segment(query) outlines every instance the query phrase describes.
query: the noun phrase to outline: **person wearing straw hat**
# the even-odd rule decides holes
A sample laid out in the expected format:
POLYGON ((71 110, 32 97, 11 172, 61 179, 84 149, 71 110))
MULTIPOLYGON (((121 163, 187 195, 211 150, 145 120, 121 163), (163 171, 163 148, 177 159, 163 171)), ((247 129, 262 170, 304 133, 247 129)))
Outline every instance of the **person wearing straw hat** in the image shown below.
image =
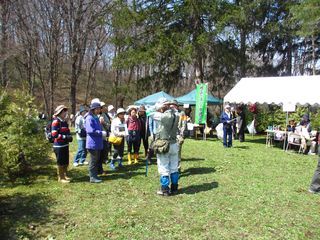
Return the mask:
POLYGON ((91 157, 89 165, 89 170, 90 182, 93 183, 99 183, 103 181, 98 177, 99 171, 99 162, 101 151, 103 148, 103 137, 107 136, 106 135, 106 132, 102 130, 102 127, 99 121, 99 117, 98 116, 101 110, 101 106, 99 102, 93 102, 90 106, 90 110, 88 115, 86 116, 85 121, 85 126, 87 134, 86 145, 86 147, 89 152, 91 157))
POLYGON ((110 168, 115 171, 115 162, 118 161, 118 166, 120 167, 124 166, 122 164, 124 152, 124 142, 123 138, 127 136, 126 126, 125 121, 125 113, 126 113, 125 109, 121 108, 119 108, 116 113, 116 117, 112 120, 111 127, 111 133, 110 135, 118 137, 122 137, 122 142, 118 145, 113 145, 114 149, 114 151, 110 164, 110 168))
POLYGON ((85 161, 86 159, 87 152, 86 149, 86 138, 85 121, 84 117, 87 112, 87 110, 84 106, 80 106, 79 111, 79 115, 76 117, 75 124, 76 137, 78 145, 78 149, 74 159, 73 165, 76 167, 79 165, 86 165, 89 163, 85 161))
POLYGON ((58 181, 64 183, 69 183, 71 179, 67 177, 67 170, 69 163, 69 142, 72 142, 72 136, 71 136, 67 121, 66 122, 68 112, 68 108, 64 105, 60 105, 54 110, 53 120, 51 126, 51 132, 53 139, 54 137, 53 149, 56 156, 57 162, 58 181))

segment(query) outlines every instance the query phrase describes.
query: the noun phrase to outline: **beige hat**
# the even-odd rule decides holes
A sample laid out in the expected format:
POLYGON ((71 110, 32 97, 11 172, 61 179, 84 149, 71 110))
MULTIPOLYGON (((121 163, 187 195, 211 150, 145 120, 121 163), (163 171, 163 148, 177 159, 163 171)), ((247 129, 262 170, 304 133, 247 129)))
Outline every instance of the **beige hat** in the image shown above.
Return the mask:
POLYGON ((117 111, 117 115, 119 115, 121 113, 125 113, 126 112, 125 109, 121 108, 120 107, 117 111))
POLYGON ((104 101, 103 103, 102 100, 100 103, 101 107, 105 106, 106 105, 104 101))
POLYGON ((63 110, 68 110, 68 108, 64 105, 60 105, 57 107, 56 108, 54 112, 54 116, 58 116, 63 110))
POLYGON ((114 106, 112 105, 108 105, 108 112, 109 112, 114 109, 114 106))

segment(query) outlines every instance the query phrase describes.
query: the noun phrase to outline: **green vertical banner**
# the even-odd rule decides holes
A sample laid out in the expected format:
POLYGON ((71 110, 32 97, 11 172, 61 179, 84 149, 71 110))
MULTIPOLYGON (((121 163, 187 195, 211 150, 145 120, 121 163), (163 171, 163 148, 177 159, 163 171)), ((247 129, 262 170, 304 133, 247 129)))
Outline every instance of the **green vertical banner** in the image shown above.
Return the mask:
POLYGON ((195 122, 197 124, 206 124, 207 114, 207 107, 208 89, 208 85, 207 83, 203 83, 201 84, 197 84, 196 87, 196 103, 195 122))

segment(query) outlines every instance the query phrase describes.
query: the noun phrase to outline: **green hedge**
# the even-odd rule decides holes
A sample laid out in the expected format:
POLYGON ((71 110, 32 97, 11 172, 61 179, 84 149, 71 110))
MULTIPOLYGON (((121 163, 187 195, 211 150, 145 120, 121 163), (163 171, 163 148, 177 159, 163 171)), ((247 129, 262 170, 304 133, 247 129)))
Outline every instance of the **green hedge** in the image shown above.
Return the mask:
MULTIPOLYGON (((283 131, 286 127, 286 112, 282 112, 282 106, 270 105, 263 104, 265 105, 257 105, 257 114, 255 115, 256 119, 256 128, 257 132, 262 132, 266 130, 270 126, 280 126, 283 131)), ((290 112, 288 116, 289 121, 291 119, 295 120, 296 124, 298 124, 304 114, 308 114, 311 120, 312 130, 318 130, 320 126, 320 109, 317 107, 307 107, 297 106, 295 112, 290 112)), ((247 125, 253 120, 254 116, 247 108, 246 111, 247 121, 247 125)))

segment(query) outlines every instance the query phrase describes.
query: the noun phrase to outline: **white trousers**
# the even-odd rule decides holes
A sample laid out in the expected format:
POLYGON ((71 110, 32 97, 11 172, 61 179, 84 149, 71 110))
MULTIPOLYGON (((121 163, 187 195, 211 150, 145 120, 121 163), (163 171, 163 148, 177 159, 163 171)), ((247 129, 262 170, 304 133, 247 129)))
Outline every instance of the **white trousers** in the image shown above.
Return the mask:
POLYGON ((157 155, 157 159, 158 171, 161 176, 170 176, 171 172, 172 173, 178 172, 178 168, 179 156, 178 151, 179 153, 179 147, 177 143, 172 143, 174 144, 170 144, 170 148, 168 153, 158 154, 157 155))

